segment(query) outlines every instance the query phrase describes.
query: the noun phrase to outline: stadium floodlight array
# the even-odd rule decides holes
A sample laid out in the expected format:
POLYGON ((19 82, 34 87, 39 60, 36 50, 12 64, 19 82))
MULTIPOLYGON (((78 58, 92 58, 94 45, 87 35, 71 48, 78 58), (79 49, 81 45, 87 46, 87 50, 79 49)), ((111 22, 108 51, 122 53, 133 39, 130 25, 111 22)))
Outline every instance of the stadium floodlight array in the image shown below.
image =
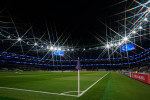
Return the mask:
MULTIPOLYGON (((90 48, 79 48, 64 46, 57 42, 58 40, 57 41, 52 43, 50 40, 50 42, 44 41, 38 38, 23 38, 23 37, 26 33, 21 37, 15 36, 14 35, 10 33, 5 31, 2 27, 0 30, 3 31, 0 34, 9 40, 17 40, 17 42, 23 43, 21 42, 25 43, 25 44, 30 46, 30 45, 36 48, 36 50, 40 50, 45 52, 56 51, 60 51, 73 52, 78 50, 82 50, 84 51, 89 50, 93 50, 96 48, 96 50, 100 48, 95 47, 94 48, 94 49, 89 47, 90 48), (5 34, 1 34, 5 32, 4 31, 6 32, 4 33, 8 33, 7 35, 5 34), (31 41, 31 45, 30 43, 31 41), (39 48, 41 49, 38 49, 39 48)), ((147 10, 141 13, 138 13, 132 16, 129 17, 133 18, 135 16, 139 16, 139 18, 134 24, 131 28, 128 29, 131 31, 127 32, 122 32, 122 31, 119 33, 124 33, 125 34, 121 36, 120 34, 119 34, 121 37, 121 39, 116 39, 116 40, 114 39, 109 42, 109 40, 106 44, 105 47, 108 49, 110 49, 114 47, 119 47, 129 42, 133 42, 131 40, 132 36, 138 35, 136 36, 142 36, 137 33, 143 30, 144 30, 144 25, 148 23, 149 21, 149 16, 148 18, 150 11, 150 10, 147 6, 150 2, 149 0, 148 2, 147 2, 143 4, 138 3, 140 4, 139 5, 131 9, 136 9, 140 7, 145 7, 146 9, 147 10)), ((63 42, 62 44, 64 44, 63 42)))
POLYGON ((124 37, 121 41, 121 42, 114 43, 108 44, 107 42, 106 48, 108 48, 108 49, 112 47, 115 47, 120 46, 124 43, 128 41, 130 39, 128 37, 124 37))
MULTIPOLYGON (((128 56, 128 57, 120 57, 120 58, 102 58, 102 59, 81 59, 81 61, 90 61, 90 60, 102 60, 103 61, 104 60, 126 59, 129 58, 130 61, 132 57, 133 60, 137 59, 137 56, 139 58, 144 56, 150 53, 149 49, 150 50, 150 48, 145 50, 146 50, 140 53, 139 54, 133 55, 132 56, 128 56), (148 52, 147 51, 148 51, 148 52), (146 53, 147 52, 147 53, 146 53), (138 56, 139 56, 139 57, 138 56)), ((5 54, 12 54, 12 55, 16 55, 21 57, 17 57, 16 56, 14 57, 14 56, 12 56, 12 58, 20 58, 21 59, 33 60, 36 61, 35 59, 39 59, 37 61, 44 61, 47 60, 47 61, 77 61, 77 60, 51 60, 51 59, 42 59, 42 58, 38 58, 38 57, 26 56, 26 55, 15 54, 15 53, 1 52, 5 54), (31 58, 33 58, 31 59, 31 58)), ((3 56, 3 55, 2 55, 3 56)))
MULTIPOLYGON (((1 60, 1 62, 18 63, 16 64, 26 64, 35 65, 52 66, 52 65, 46 63, 45 61, 48 60, 52 61, 49 59, 45 59, 39 60, 33 59, 22 57, 24 55, 22 55, 19 57, 9 55, 9 56, 7 55, 0 55, 0 57, 8 58, 12 58, 25 60, 27 61, 9 61, 8 59, 6 60, 1 60), (27 62, 28 61, 30 62, 27 62)), ((128 59, 130 61, 136 60, 145 56, 148 54, 150 54, 150 48, 136 55, 131 56, 127 57, 115 58, 110 58, 96 59, 81 59, 80 61, 84 62, 89 61, 102 61, 115 60, 124 59, 128 59)), ((75 62, 78 60, 52 60, 55 61, 66 62, 68 61, 75 62)), ((128 64, 129 63, 118 63, 120 64, 111 64, 113 65, 128 64)), ((130 62, 129 64, 132 64, 139 61, 140 60, 134 62, 130 62)), ((111 65, 109 64, 97 64, 100 65, 111 65)), ((8 54, 12 54, 15 55, 14 53, 8 53, 8 54)), ((62 65, 53 65, 54 66, 60 66, 62 65)), ((5 51, 5 53, 3 54, 7 54, 5 51)), ((148 59, 150 58, 146 58, 146 60, 148 59)), ((62 66, 66 66, 67 65, 63 65, 62 66)), ((32 57, 35 58, 37 57, 32 57)), ((37 58, 40 59, 42 58, 37 58)), ((75 65, 70 65, 73 66, 75 65)), ((143 61, 142 59, 141 61, 143 61)), ((89 64, 88 66, 90 66, 89 64)))
MULTIPOLYGON (((53 43, 49 42, 45 41, 47 42, 45 42, 38 38, 33 37, 35 38, 28 38, 26 37, 24 38, 25 33, 22 37, 19 37, 15 36, 15 35, 3 30, 4 29, 0 29, 1 33, 0 32, 1 36, 4 36, 2 37, 7 38, 3 40, 8 40, 11 41, 9 40, 15 41, 16 39, 16 41, 13 45, 13 47, 16 43, 20 42, 21 45, 25 45, 24 44, 29 46, 33 46, 34 47, 35 45, 37 51, 37 48, 39 48, 43 50, 44 51, 48 50, 48 52, 51 51, 62 51, 60 50, 65 51, 71 51, 67 49, 71 49, 72 49, 73 51, 74 47, 71 48, 71 47, 68 48, 68 46, 62 46, 64 45, 60 46, 60 44, 56 45, 56 43, 51 44, 53 43), (3 34, 4 32, 8 34, 3 34), (39 42, 36 42, 37 41, 39 42), (48 48, 45 48, 46 47, 48 48)), ((4 39, 0 39, 2 40, 4 39)))
MULTIPOLYGON (((150 50, 149 52, 150 48, 138 54, 126 57, 114 58, 110 58, 96 59, 82 59, 79 61, 100 61, 113 60, 118 60, 122 59, 135 60, 141 58, 148 54, 150 54, 150 50), (147 51, 148 51, 148 52, 147 53, 147 51)), ((76 60, 53 60, 56 61, 63 61, 61 62, 66 61, 78 61, 76 60)))
MULTIPOLYGON (((139 16, 138 20, 134 22, 133 27, 130 29, 129 27, 130 32, 126 33, 126 32, 127 31, 123 32, 120 33, 124 33, 125 37, 122 36, 122 39, 114 40, 115 41, 111 40, 111 42, 107 42, 105 46, 105 48, 110 49, 113 47, 118 47, 124 44, 124 43, 131 42, 133 41, 129 40, 129 39, 133 37, 131 36, 135 36, 137 33, 142 31, 145 30, 143 27, 145 24, 148 24, 149 20, 147 16, 149 16, 150 15, 149 12, 150 14, 149 7, 147 7, 147 3, 148 5, 150 2, 150 1, 147 1, 147 2, 143 4, 142 5, 140 2, 138 6, 133 8, 132 10, 135 9, 139 8, 140 7, 145 7, 146 9, 147 10, 139 14, 133 15, 135 16, 139 16)), ((126 26, 124 26, 125 28, 126 31, 126 26)), ((130 10, 126 10, 129 11, 130 11, 130 10)), ((125 20, 127 19, 126 17, 125 20)), ((141 36, 143 35, 138 35, 141 36)), ((132 18, 131 16, 130 18, 132 18)))

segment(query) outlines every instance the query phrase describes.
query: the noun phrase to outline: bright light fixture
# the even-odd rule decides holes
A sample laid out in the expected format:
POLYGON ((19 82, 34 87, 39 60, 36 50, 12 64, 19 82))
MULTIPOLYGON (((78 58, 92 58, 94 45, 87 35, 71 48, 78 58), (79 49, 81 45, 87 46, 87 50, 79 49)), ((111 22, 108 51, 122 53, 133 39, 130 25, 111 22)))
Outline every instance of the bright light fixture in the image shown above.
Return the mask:
POLYGON ((73 51, 74 51, 74 49, 70 49, 73 51))
POLYGON ((121 44, 125 43, 123 42, 125 41, 121 41, 121 44))
POLYGON ((126 37, 123 38, 124 41, 128 41, 128 38, 126 37))
POLYGON ((26 44, 29 45, 30 42, 28 40, 26 44))
POLYGON ((53 50, 55 48, 52 46, 51 45, 50 50, 53 50))
POLYGON ((117 43, 115 43, 114 46, 117 46, 117 43))
POLYGON ((144 21, 148 21, 148 19, 146 18, 144 18, 144 21))
POLYGON ((47 46, 47 49, 49 49, 49 46, 47 46))
POLYGON ((134 34, 137 32, 134 30, 131 32, 134 34))
POLYGON ((39 44, 35 43, 34 42, 34 46, 37 46, 39 44))
POLYGON ((61 51, 61 48, 58 48, 59 51, 61 51))
POLYGON ((12 39, 11 38, 10 34, 9 36, 7 36, 8 39, 12 39))
POLYGON ((142 28, 143 30, 142 26, 139 26, 140 31, 142 28))
POLYGON ((121 44, 121 42, 118 42, 119 47, 121 44))
POLYGON ((110 46, 114 46, 114 44, 110 44, 110 46))
POLYGON ((18 38, 17 41, 22 41, 22 39, 20 38, 18 38))
POLYGON ((108 44, 107 43, 106 48, 110 48, 110 45, 108 44))

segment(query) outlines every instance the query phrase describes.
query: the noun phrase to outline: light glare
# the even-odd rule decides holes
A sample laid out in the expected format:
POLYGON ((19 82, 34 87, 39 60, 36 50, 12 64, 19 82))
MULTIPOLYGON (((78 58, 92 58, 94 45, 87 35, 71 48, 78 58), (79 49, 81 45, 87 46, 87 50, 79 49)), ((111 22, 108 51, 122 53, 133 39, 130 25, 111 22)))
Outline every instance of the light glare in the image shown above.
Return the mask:
POLYGON ((128 38, 126 37, 123 38, 124 41, 128 41, 128 38))
POLYGON ((142 28, 143 30, 142 26, 139 26, 140 31, 142 28))
POLYGON ((20 38, 18 38, 17 41, 22 41, 22 39, 20 38))
POLYGON ((137 32, 135 30, 131 32, 134 34, 137 32))
POLYGON ((107 43, 106 48, 110 48, 110 45, 108 44, 107 43))
POLYGON ((37 46, 39 44, 35 43, 34 42, 34 46, 37 46))
POLYGON ((114 44, 110 44, 110 46, 114 46, 114 44))

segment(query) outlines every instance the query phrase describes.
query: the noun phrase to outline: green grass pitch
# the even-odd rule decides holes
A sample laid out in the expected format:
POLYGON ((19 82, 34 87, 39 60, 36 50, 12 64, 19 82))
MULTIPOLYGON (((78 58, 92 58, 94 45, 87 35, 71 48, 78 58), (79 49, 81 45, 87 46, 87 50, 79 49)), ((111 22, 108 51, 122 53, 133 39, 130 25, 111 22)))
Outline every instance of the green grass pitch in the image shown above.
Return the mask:
POLYGON ((150 96, 150 85, 146 84, 130 78, 122 75, 118 73, 114 72, 94 71, 96 72, 80 72, 80 76, 81 80, 80 82, 81 86, 81 92, 85 90, 98 80, 101 79, 99 82, 94 85, 82 95, 79 97, 77 97, 77 92, 76 92, 78 88, 77 85, 77 72, 45 72, 39 71, 37 72, 0 72, 0 100, 149 100, 150 96), (107 75, 104 77, 102 76, 107 75))

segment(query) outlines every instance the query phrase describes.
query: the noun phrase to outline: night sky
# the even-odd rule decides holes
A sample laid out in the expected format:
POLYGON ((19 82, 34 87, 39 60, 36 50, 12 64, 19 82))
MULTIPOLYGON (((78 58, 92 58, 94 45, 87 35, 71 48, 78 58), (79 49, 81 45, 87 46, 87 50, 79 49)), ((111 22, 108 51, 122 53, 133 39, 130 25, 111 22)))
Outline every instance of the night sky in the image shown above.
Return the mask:
POLYGON ((47 23, 49 29, 53 29, 54 31, 55 27, 59 35, 64 34, 70 35, 70 39, 79 45, 91 45, 100 43, 92 36, 97 34, 105 38, 105 26, 98 20, 100 20, 105 23, 107 19, 107 23, 109 23, 110 19, 112 20, 114 19, 109 17, 116 13, 118 13, 124 10, 125 3, 117 4, 115 4, 123 0, 89 0, 91 1, 85 0, 67 0, 69 1, 63 0, 48 0, 50 1, 44 0, 36 0, 32 1, 24 0, 1 0, 0 4, 1 6, 1 11, 6 12, 5 16, 10 15, 14 20, 18 20, 22 23, 24 24, 28 24, 30 23, 35 29, 35 31, 40 31, 41 33, 39 34, 44 34, 41 32, 46 32, 46 25, 47 23))

